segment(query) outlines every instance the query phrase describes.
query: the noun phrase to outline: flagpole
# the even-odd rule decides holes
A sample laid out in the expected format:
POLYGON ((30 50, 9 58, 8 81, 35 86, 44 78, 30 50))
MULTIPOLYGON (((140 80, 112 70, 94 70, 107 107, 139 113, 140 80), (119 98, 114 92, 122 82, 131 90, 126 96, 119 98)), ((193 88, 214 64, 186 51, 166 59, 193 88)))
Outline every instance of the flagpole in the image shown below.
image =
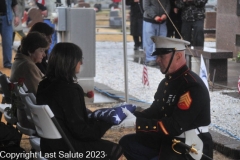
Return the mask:
POLYGON ((125 0, 122 0, 122 22, 123 38, 123 43, 124 59, 124 69, 125 85, 125 100, 127 103, 129 98, 128 97, 128 71, 127 73, 128 69, 127 57, 127 53, 126 46, 127 46, 126 41, 127 43, 126 36, 126 10, 125 6, 126 8, 126 4, 125 0))

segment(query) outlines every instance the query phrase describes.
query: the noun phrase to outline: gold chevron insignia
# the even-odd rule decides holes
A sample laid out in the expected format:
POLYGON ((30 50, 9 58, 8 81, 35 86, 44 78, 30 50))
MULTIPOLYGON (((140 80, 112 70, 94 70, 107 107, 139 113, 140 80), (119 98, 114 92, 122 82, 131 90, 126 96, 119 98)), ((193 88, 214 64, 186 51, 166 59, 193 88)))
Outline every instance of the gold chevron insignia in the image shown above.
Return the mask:
POLYGON ((192 101, 192 99, 190 95, 190 92, 187 92, 181 96, 178 103, 178 107, 183 110, 186 110, 190 108, 192 101))

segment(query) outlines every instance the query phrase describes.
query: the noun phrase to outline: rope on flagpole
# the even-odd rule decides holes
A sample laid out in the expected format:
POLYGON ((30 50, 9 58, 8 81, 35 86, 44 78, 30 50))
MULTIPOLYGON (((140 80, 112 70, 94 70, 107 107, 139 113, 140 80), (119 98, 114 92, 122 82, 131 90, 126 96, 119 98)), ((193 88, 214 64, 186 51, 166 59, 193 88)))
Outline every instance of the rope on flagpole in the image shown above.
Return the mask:
MULTIPOLYGON (((175 25, 170 17, 167 12, 166 9, 165 9, 160 1, 161 0, 158 0, 158 2, 164 11, 167 17, 170 21, 175 29, 178 33, 182 40, 183 40, 183 37, 182 36, 175 25)), ((188 46, 187 44, 186 47, 192 56, 195 57, 188 46)))
POLYGON ((158 0, 159 5, 160 4, 168 18, 174 27, 176 31, 177 31, 181 38, 182 39, 184 38, 182 36, 173 22, 165 9, 160 1, 161 0, 158 0))

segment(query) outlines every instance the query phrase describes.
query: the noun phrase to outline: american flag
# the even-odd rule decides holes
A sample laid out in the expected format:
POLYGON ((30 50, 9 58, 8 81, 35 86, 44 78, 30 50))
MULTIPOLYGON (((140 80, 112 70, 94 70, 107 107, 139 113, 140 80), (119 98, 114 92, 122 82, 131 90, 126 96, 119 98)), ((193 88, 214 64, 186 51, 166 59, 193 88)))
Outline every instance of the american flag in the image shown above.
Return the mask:
POLYGON ((142 82, 143 84, 149 86, 148 75, 148 73, 146 65, 144 63, 143 69, 142 82))
POLYGON ((201 55, 200 70, 200 77, 203 81, 209 91, 208 79, 206 67, 202 54, 201 55))
POLYGON ((240 77, 239 75, 238 86, 238 90, 240 94, 240 77))
POLYGON ((102 120, 109 123, 113 125, 117 125, 121 123, 127 116, 124 112, 124 109, 126 109, 130 111, 132 114, 136 109, 136 105, 132 104, 124 103, 120 103, 122 104, 119 104, 113 108, 105 108, 99 109, 93 112, 88 114, 88 117, 91 118, 95 119, 102 120))

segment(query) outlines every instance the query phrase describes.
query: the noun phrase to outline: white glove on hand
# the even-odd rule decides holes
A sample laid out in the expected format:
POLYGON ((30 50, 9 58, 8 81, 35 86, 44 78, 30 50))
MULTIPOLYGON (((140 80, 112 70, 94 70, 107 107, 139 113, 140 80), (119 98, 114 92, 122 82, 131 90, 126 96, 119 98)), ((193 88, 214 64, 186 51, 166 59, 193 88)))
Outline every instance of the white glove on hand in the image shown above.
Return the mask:
POLYGON ((119 124, 121 127, 130 127, 135 126, 136 122, 136 118, 130 111, 125 108, 122 108, 123 112, 124 113, 125 113, 127 117, 119 124))

